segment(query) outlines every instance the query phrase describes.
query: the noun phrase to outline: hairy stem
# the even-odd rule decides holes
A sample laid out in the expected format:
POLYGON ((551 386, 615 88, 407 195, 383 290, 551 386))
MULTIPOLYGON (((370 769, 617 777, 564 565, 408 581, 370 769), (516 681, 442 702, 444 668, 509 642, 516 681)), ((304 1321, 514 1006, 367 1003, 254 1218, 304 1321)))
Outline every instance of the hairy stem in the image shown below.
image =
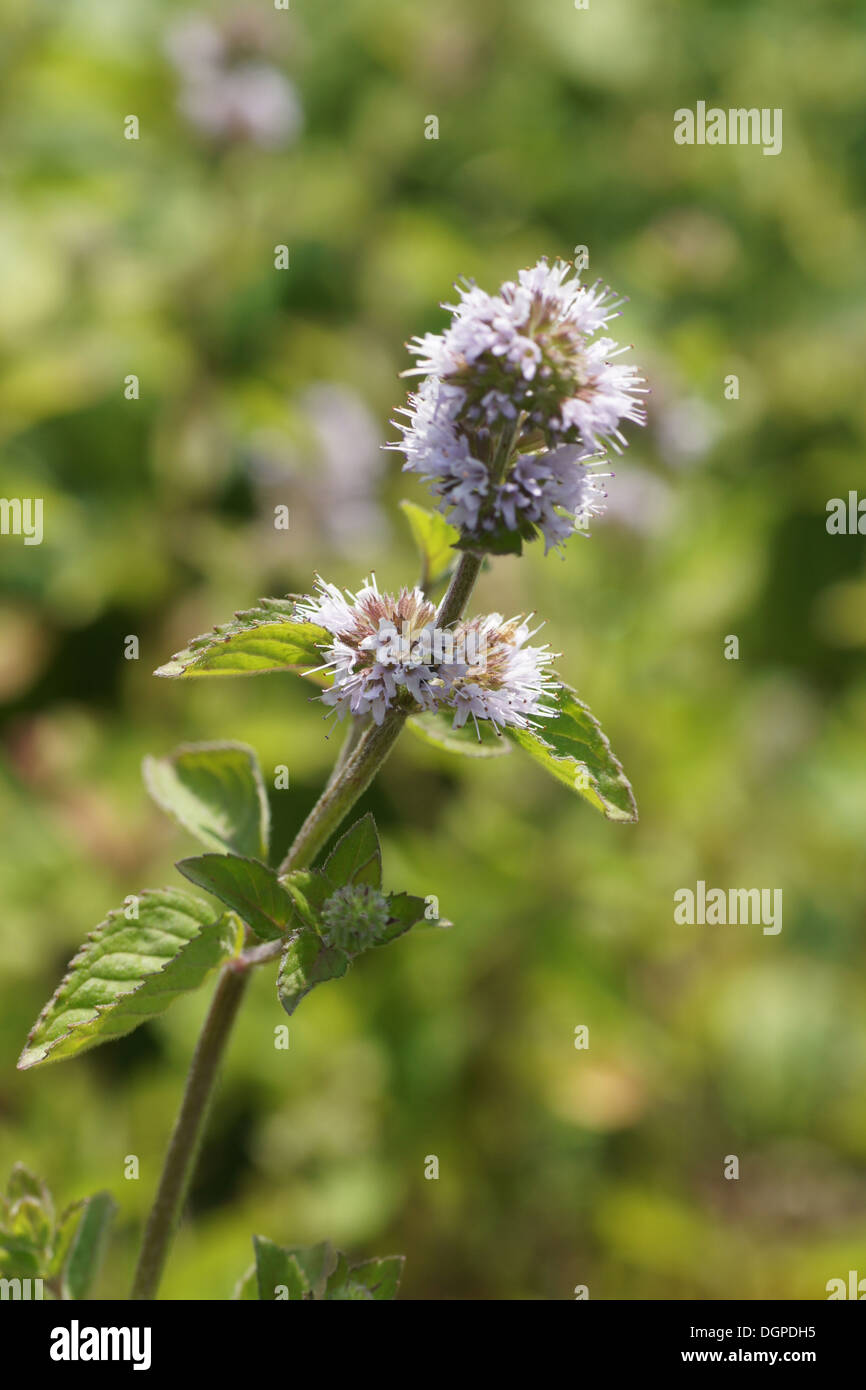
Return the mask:
POLYGON ((436 623, 439 628, 446 628, 462 617, 483 563, 483 556, 470 552, 464 552, 437 611, 436 623))
MULTIPOLYGON (((148 1219, 131 1297, 140 1301, 155 1298, 169 1248, 191 1178, 214 1084, 245 989, 250 967, 263 964, 281 954, 286 942, 276 941, 256 946, 224 965, 190 1067, 181 1107, 170 1141, 155 1201, 148 1219)), ((325 789, 303 824, 279 868, 280 874, 309 866, 378 773, 405 725, 408 711, 395 706, 386 715, 380 726, 355 719, 325 789)), ((484 558, 467 552, 463 554, 437 613, 437 625, 447 627, 463 615, 484 558)))
POLYGON ((157 1194, 148 1220, 131 1293, 132 1300, 154 1299, 160 1281, 168 1250, 181 1210, 192 1172, 217 1071, 228 1041, 233 1023, 245 991, 249 971, 229 961, 223 968, 190 1066, 182 1103, 170 1141, 157 1194))
POLYGON ((279 869, 281 875, 293 869, 308 867, 351 808, 370 784, 391 750, 405 723, 407 711, 392 707, 380 725, 371 724, 363 732, 348 757, 339 775, 330 782, 303 824, 279 869))

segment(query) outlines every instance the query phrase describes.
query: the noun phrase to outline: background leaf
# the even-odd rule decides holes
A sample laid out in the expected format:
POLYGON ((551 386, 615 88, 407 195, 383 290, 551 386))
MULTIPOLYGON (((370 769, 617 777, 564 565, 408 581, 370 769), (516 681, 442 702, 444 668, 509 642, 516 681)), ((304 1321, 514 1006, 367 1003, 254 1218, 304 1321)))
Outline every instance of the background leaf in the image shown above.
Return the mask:
POLYGON ((209 849, 267 859, 269 844, 269 805, 256 753, 244 744, 225 742, 184 745, 162 759, 148 756, 143 760, 143 775, 146 788, 157 805, 209 849))
POLYGON ((398 504, 407 519, 422 562, 422 566, 419 587, 424 590, 445 575, 457 559, 454 548, 460 537, 458 529, 451 525, 439 511, 431 510, 405 499, 398 504))
POLYGON ((236 1282, 232 1295, 232 1301, 257 1301, 259 1296, 258 1291, 258 1282, 256 1265, 252 1264, 236 1282))
POLYGON ((234 1298, 274 1301, 278 1290, 287 1289, 289 1301, 312 1300, 390 1300, 395 1299, 405 1261, 403 1256, 384 1257, 351 1264, 345 1254, 337 1251, 326 1241, 310 1247, 283 1247, 264 1237, 254 1236, 255 1266, 240 1279, 235 1287, 234 1298))
POLYGON ((638 812, 631 787, 599 723, 570 687, 564 685, 558 692, 558 713, 555 718, 545 719, 540 732, 506 729, 507 736, 562 782, 603 812, 608 819, 624 822, 637 822, 638 812))
POLYGON ((274 872, 258 860, 234 855, 208 854, 178 861, 176 868, 188 879, 212 893, 233 910, 263 940, 281 939, 295 917, 295 904, 293 898, 281 884, 274 872))
POLYGON ((84 1200, 63 1264, 62 1279, 65 1296, 74 1299, 85 1298, 98 1272, 105 1250, 111 1225, 117 1208, 113 1198, 107 1192, 100 1192, 84 1200))
POLYGON ((132 1031, 143 1021, 164 1011, 178 995, 198 987, 210 972, 232 949, 228 924, 206 903, 179 890, 149 890, 138 896, 138 920, 127 920, 123 908, 109 914, 70 963, 68 973, 34 1025, 18 1063, 20 1070, 74 1056, 94 1046, 132 1031))
POLYGON ((337 1266, 337 1253, 328 1241, 309 1247, 281 1247, 264 1237, 255 1236, 253 1240, 256 1262, 256 1274, 259 1299, 274 1300, 277 1288, 287 1288, 289 1301, 323 1298, 328 1279, 337 1266))
POLYGON ((325 1297, 329 1299, 368 1299, 382 1301, 395 1299, 405 1264, 405 1256, 393 1256, 372 1259, 342 1268, 340 1261, 334 1274, 329 1281, 325 1297))

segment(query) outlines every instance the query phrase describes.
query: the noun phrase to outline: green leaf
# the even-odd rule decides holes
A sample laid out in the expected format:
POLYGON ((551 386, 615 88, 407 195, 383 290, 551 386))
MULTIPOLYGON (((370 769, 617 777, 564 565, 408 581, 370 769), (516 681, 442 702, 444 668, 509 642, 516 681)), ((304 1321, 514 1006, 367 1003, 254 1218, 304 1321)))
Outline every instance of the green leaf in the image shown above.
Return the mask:
MULTIPOLYGON (((468 534, 462 535, 457 545, 458 549, 482 556, 490 554, 502 556, 521 556, 524 538, 519 531, 511 530, 503 526, 495 530, 477 535, 468 534)), ((532 533, 524 539, 532 539, 532 533)))
POLYGON ((398 505, 406 517, 422 563, 422 568, 419 586, 423 591, 446 574, 456 559, 454 548, 461 537, 459 530, 450 524, 440 512, 426 509, 408 500, 402 500, 398 505))
POLYGON ((269 671, 310 669, 322 666, 322 648, 331 645, 333 638, 325 629, 313 624, 294 621, 294 600, 289 597, 283 599, 262 599, 256 608, 237 613, 232 621, 192 640, 187 648, 175 654, 170 661, 156 670, 155 675, 171 678, 215 675, 252 674, 269 671))
POLYGON ((65 1297, 72 1299, 85 1298, 95 1278, 102 1260, 110 1229, 117 1207, 109 1193, 101 1192, 86 1199, 82 1204, 63 1263, 61 1278, 65 1297))
POLYGON ((543 730, 537 731, 506 729, 507 736, 562 782, 603 812, 608 819, 628 823, 637 822, 638 813, 632 789, 598 722, 571 687, 563 685, 558 692, 558 714, 544 721, 543 730))
POLYGON ((426 899, 403 893, 387 895, 389 918, 386 930, 375 944, 379 946, 387 944, 407 931, 425 916, 426 899))
POLYGON ((182 746, 164 758, 145 757, 143 764, 143 776, 147 790, 158 806, 209 849, 267 859, 269 844, 269 806, 260 767, 255 752, 244 744, 225 742, 182 746))
POLYGON ((14 1163, 7 1186, 6 1196, 10 1207, 23 1198, 33 1198, 44 1207, 53 1222, 53 1201, 49 1190, 44 1181, 32 1173, 22 1163, 14 1163))
POLYGON ((453 716, 444 711, 411 716, 406 724, 422 741, 452 753, 475 758, 488 758, 508 754, 513 751, 512 746, 502 734, 497 735, 489 721, 479 720, 477 731, 471 720, 456 730, 452 726, 453 716))
POLYGON ((325 1297, 330 1300, 392 1300, 396 1297, 406 1257, 398 1256, 378 1258, 351 1265, 341 1256, 336 1269, 328 1283, 325 1297))
POLYGON ((261 1236, 255 1236, 253 1240, 256 1262, 256 1276, 259 1300, 289 1299, 287 1301, 323 1299, 329 1277, 337 1266, 337 1254, 328 1241, 312 1247, 284 1248, 261 1236))
POLYGON ((282 1300, 295 1301, 391 1300, 395 1298, 404 1266, 404 1256, 385 1257, 351 1264, 345 1254, 337 1251, 326 1241, 312 1247, 282 1247, 264 1237, 256 1236, 253 1240, 256 1265, 237 1282, 234 1299, 282 1300))
POLYGON ((11 1279, 32 1279, 42 1277, 43 1253, 24 1238, 0 1233, 0 1277, 11 1279))
POLYGON ((178 861, 176 868, 190 881, 212 893, 235 912, 263 940, 277 940, 285 937, 288 928, 295 920, 295 904, 293 898, 281 884, 274 871, 258 860, 230 854, 207 854, 178 861))
POLYGON ((323 904, 334 891, 333 885, 321 870, 292 870, 280 878, 281 883, 291 895, 298 914, 304 924, 318 931, 320 926, 321 912, 323 904))
POLYGON ((53 1222, 50 1214, 36 1197, 29 1196, 21 1198, 11 1206, 7 1219, 7 1230, 9 1235, 24 1242, 28 1246, 41 1251, 45 1250, 50 1243, 53 1233, 53 1222))
POLYGON ((350 962, 348 955, 339 949, 326 947, 315 931, 305 928, 290 942, 282 958, 277 983, 278 996, 285 1011, 290 1015, 295 1011, 302 999, 318 984, 345 975, 350 962))
POLYGON ((234 949, 227 921, 215 915, 211 905, 178 890, 147 891, 133 899, 125 909, 115 910, 97 927, 70 964, 67 974, 39 1017, 17 1064, 20 1070, 74 1056, 94 1046, 130 1032, 142 1022, 163 1012, 178 995, 198 987, 212 969, 234 949), (137 920, 126 917, 137 906, 137 920))
POLYGON ((323 872, 335 888, 351 883, 368 884, 376 888, 381 886, 382 874, 381 853, 374 818, 368 812, 342 836, 325 862, 323 872))

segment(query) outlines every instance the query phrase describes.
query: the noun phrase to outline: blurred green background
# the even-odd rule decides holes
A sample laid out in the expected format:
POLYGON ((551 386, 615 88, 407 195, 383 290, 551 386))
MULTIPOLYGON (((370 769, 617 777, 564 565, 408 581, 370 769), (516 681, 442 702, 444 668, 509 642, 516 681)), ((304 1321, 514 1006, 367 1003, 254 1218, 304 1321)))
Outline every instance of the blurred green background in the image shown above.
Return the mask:
POLYGON ((306 685, 292 677, 171 685, 150 672, 188 639, 264 594, 309 590, 314 570, 354 588, 373 567, 383 587, 413 580, 417 564, 395 501, 425 495, 379 447, 404 396, 405 339, 443 324, 452 280, 467 274, 489 289, 536 259, 590 247, 590 269, 631 297, 617 328, 651 381, 650 421, 615 468, 607 517, 559 557, 498 561, 479 586, 476 610, 537 611, 565 672, 602 720, 637 789, 641 825, 613 826, 519 757, 476 763, 448 758, 406 736, 366 801, 383 834, 387 886, 438 896, 453 930, 415 933, 313 994, 292 1021, 289 1052, 272 1045, 282 1015, 269 973, 258 978, 234 1039, 189 1210, 163 1287, 166 1297, 224 1299, 249 1261, 253 1230, 289 1244, 329 1238, 355 1255, 406 1252, 405 1297, 563 1299, 587 1283, 592 1298, 823 1298, 826 1280, 866 1268, 866 874, 866 576, 862 538, 826 534, 825 504, 866 478, 864 183, 866 14, 854 0, 595 0, 582 12, 569 0, 354 0, 231 9, 136 0, 7 0, 2 23, 0 495, 45 498, 43 546, 1 537, 0 1172, 19 1158, 47 1177, 62 1202, 108 1186, 120 1204, 118 1229, 97 1293, 124 1289, 206 999, 198 994, 125 1040, 42 1072, 14 1072, 25 1034, 84 934, 131 891, 178 882, 172 863, 195 848, 146 801, 140 759, 190 739, 239 738, 291 772, 291 790, 271 793, 282 843, 302 821, 336 754, 306 685), (784 152, 674 145, 673 111, 696 103, 784 109, 784 152), (711 885, 783 888, 784 930, 674 926, 673 892, 701 878, 711 885), (206 33, 190 16, 229 36, 231 62, 261 62, 250 109, 213 74, 206 33), (277 503, 292 508, 288 534, 271 524, 277 503), (127 1154, 140 1155, 141 1180, 123 1180, 127 1154), (740 1156, 740 1181, 723 1180, 727 1154, 740 1156), (141 660, 124 660, 126 635, 139 635, 141 660), (589 1025, 590 1050, 574 1050, 576 1025, 589 1025), (740 637, 740 660, 724 660, 726 635, 740 637), (273 269, 278 244, 290 248, 290 270, 273 269), (440 1157, 440 1181, 423 1178, 429 1154, 440 1157), (123 139, 127 115, 139 117, 139 141, 123 139), (124 378, 135 373, 141 398, 124 399, 124 378))

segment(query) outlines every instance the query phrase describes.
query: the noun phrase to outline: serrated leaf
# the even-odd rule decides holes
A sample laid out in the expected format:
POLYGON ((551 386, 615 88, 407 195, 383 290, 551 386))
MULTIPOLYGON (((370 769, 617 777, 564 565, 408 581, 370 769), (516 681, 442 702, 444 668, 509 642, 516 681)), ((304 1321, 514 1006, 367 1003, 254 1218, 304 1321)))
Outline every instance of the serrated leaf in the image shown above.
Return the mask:
POLYGON ((425 916, 426 899, 402 893, 388 895, 387 900, 389 917, 386 929, 375 944, 379 946, 387 944, 406 932, 425 916))
POLYGON ((280 883, 274 871, 258 860, 230 854, 207 854, 180 860, 176 866, 180 873, 198 886, 212 893, 235 912, 262 940, 277 940, 285 937, 288 929, 295 919, 295 905, 292 897, 280 883))
POLYGON ((257 607, 237 613, 232 621, 192 640, 187 648, 177 653, 154 673, 159 676, 172 678, 217 675, 241 675, 284 670, 301 671, 322 666, 322 649, 333 642, 332 636, 323 628, 313 624, 295 621, 293 599, 262 599, 257 607))
POLYGON ((256 753, 244 744, 224 742, 184 745, 164 758, 145 757, 142 770, 146 789, 158 806, 209 849, 267 859, 269 846, 269 805, 256 753))
POLYGON ((138 919, 129 921, 123 908, 113 912, 97 927, 71 963, 67 974, 36 1022, 17 1065, 21 1069, 58 1061, 130 1032, 142 1022, 163 1012, 177 996, 197 987, 233 947, 227 922, 215 914, 211 905, 176 889, 149 890, 136 897, 138 919))
POLYGON ((100 1192, 86 1199, 67 1249, 61 1275, 65 1297, 72 1299, 82 1299, 86 1297, 98 1272, 104 1253, 111 1225, 117 1208, 113 1198, 106 1192, 100 1192))
POLYGON ((599 723, 570 686, 563 685, 557 693, 558 715, 545 720, 539 732, 508 728, 506 735, 554 776, 603 812, 607 818, 624 823, 637 822, 638 814, 631 786, 599 723))
POLYGON ((326 1300, 340 1300, 351 1299, 355 1297, 353 1293, 346 1291, 350 1273, 350 1266, 347 1256, 342 1252, 337 1252, 337 1258, 334 1270, 328 1280, 324 1296, 326 1300))
POLYGON ((407 725, 419 739, 451 753, 476 758, 487 758, 510 754, 513 750, 512 746, 504 736, 495 732, 489 721, 479 720, 477 731, 471 720, 456 730, 452 726, 454 717, 445 711, 411 716, 407 721, 407 725))
POLYGON ((342 836, 324 864, 323 872, 335 888, 351 883, 366 884, 376 888, 381 886, 382 874, 381 853, 374 818, 368 812, 342 836))
POLYGON ((259 1300, 271 1301, 277 1298, 277 1291, 286 1288, 289 1302, 313 1298, 309 1281, 295 1258, 290 1253, 266 1238, 254 1235, 253 1242, 256 1260, 256 1283, 259 1300))
POLYGON ((263 1237, 257 1236, 253 1239, 256 1261, 256 1276, 259 1300, 272 1300, 284 1296, 281 1290, 286 1289, 288 1301, 322 1299, 329 1278, 337 1264, 337 1254, 328 1241, 312 1247, 283 1248, 263 1237))
POLYGON ((278 997, 286 1013, 290 1015, 294 1012, 303 998, 318 984, 345 975, 350 962, 346 953, 336 948, 325 946, 316 932, 304 927, 289 944, 282 957, 277 984, 278 997))
POLYGON ((377 1301, 394 1300, 396 1296, 405 1263, 405 1256, 394 1256, 368 1260, 349 1267, 344 1286, 345 1292, 331 1291, 331 1280, 325 1297, 331 1299, 372 1299, 377 1301))
POLYGON ((450 524, 440 512, 427 509, 407 500, 401 500, 398 505, 406 517, 422 563, 422 568, 419 586, 423 591, 446 574, 456 559, 454 548, 461 537, 459 530, 450 524))

